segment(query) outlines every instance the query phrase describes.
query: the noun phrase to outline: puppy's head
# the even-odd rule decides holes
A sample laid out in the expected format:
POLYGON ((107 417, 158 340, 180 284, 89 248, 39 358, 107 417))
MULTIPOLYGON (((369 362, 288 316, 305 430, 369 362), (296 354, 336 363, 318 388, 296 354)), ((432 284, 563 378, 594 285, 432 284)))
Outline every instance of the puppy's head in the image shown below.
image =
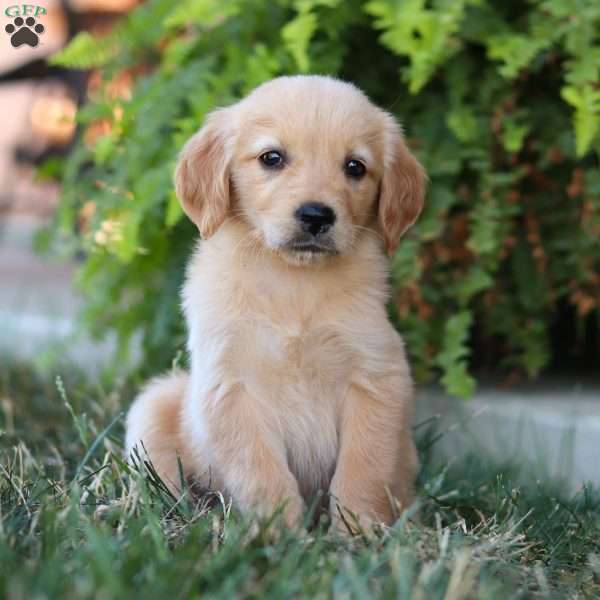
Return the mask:
POLYGON ((299 76, 279 78, 262 85, 239 103, 212 113, 200 131, 191 138, 182 151, 175 177, 176 189, 185 211, 196 224, 203 238, 210 237, 227 218, 235 218, 245 223, 262 244, 291 263, 300 264, 315 263, 333 255, 351 253, 360 237, 366 235, 380 235, 388 254, 396 249, 401 235, 416 219, 423 205, 425 173, 405 145, 400 128, 392 116, 370 103, 366 96, 352 85, 326 77, 299 76))

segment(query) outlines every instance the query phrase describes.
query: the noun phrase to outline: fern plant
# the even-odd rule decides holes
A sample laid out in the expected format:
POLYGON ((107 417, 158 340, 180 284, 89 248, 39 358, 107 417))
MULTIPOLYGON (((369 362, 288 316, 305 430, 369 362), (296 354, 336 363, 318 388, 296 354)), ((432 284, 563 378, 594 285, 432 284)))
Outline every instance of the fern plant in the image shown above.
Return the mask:
POLYGON ((110 35, 98 39, 82 33, 54 59, 57 64, 95 70, 101 82, 79 115, 83 133, 77 148, 62 166, 64 191, 52 236, 54 243, 86 254, 78 279, 88 295, 84 318, 97 335, 116 330, 124 353, 135 333, 142 333, 145 367, 152 371, 168 365, 183 342, 182 320, 177 304, 183 269, 195 237, 194 229, 182 215, 170 181, 177 152, 213 107, 231 103, 265 80, 281 74, 304 72, 332 74, 357 83, 378 104, 396 113, 405 126, 408 140, 428 170, 431 182, 425 211, 392 260, 393 315, 405 338, 419 379, 437 376, 453 395, 470 395, 475 385, 468 366, 473 347, 486 348, 488 364, 538 375, 551 361, 551 331, 558 304, 572 306, 582 324, 598 318, 600 291, 600 177, 597 160, 600 126, 600 4, 595 0, 543 0, 495 2, 489 0, 247 0, 151 0, 131 13, 110 35))

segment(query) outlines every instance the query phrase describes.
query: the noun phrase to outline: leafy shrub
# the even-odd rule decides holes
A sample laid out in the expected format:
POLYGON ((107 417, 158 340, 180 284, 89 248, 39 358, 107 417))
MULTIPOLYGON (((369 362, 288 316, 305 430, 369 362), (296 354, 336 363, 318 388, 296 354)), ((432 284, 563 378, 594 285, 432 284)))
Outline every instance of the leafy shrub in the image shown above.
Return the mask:
POLYGON ((489 364, 537 374, 551 361, 550 330, 559 302, 571 306, 580 320, 597 318, 600 293, 600 175, 597 166, 600 114, 600 5, 597 0, 543 0, 495 2, 488 0, 228 0, 152 0, 136 10, 109 35, 100 39, 81 33, 55 60, 63 65, 94 70, 101 81, 80 116, 84 135, 64 166, 64 190, 56 227, 56 238, 86 252, 79 279, 89 296, 85 316, 95 333, 116 330, 124 350, 135 331, 142 331, 146 367, 153 370, 168 364, 185 339, 177 300, 184 266, 196 233, 182 214, 172 188, 171 175, 178 150, 214 106, 231 103, 262 82, 279 74, 306 72, 333 74, 356 83, 382 106, 396 113, 405 126, 408 140, 428 170, 431 181, 426 210, 391 261, 395 294, 392 309, 420 379, 438 374, 451 394, 469 395, 475 384, 467 369, 473 346, 487 349, 489 364))

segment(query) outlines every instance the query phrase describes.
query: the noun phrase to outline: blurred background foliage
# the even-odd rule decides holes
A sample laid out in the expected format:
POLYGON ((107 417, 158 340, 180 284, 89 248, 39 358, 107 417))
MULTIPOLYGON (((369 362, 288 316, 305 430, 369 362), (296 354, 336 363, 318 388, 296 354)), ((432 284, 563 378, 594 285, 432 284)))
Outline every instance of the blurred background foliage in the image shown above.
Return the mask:
POLYGON ((597 366, 600 286, 600 174, 598 167, 600 116, 600 3, 596 0, 368 0, 151 0, 135 10, 107 35, 99 38, 82 32, 54 60, 65 67, 92 70, 99 84, 79 114, 80 142, 64 163, 46 165, 45 172, 60 175, 64 185, 58 217, 42 243, 83 257, 79 279, 88 299, 83 318, 96 335, 117 332, 122 359, 136 334, 142 338, 144 372, 167 367, 185 343, 184 323, 177 303, 185 265, 197 233, 180 211, 171 180, 177 152, 214 107, 231 103, 262 82, 280 74, 311 72, 334 75, 358 84, 377 103, 396 114, 405 127, 408 141, 429 172, 430 184, 425 211, 392 260, 394 291, 390 310, 403 335, 419 380, 438 377, 450 393, 467 397, 475 388, 472 373, 499 372, 533 376, 558 365, 597 366))

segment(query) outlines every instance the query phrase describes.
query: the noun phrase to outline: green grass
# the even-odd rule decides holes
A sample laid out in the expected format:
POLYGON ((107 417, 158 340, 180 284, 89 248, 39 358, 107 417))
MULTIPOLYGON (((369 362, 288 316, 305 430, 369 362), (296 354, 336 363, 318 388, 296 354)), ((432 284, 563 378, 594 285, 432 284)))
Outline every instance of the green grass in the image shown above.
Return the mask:
POLYGON ((600 492, 586 487, 570 498, 556 485, 540 483, 519 466, 491 464, 479 455, 444 464, 434 461, 431 450, 435 434, 427 425, 418 428, 423 466, 419 484, 419 521, 405 519, 373 536, 341 540, 327 533, 325 523, 302 538, 281 528, 277 518, 254 527, 216 496, 174 501, 151 472, 131 473, 121 459, 122 421, 118 416, 133 396, 128 384, 107 391, 100 385, 91 386, 81 377, 71 376, 57 382, 23 366, 10 365, 0 371, 0 597, 10 599, 51 598, 231 598, 283 598, 287 597, 436 599, 483 598, 600 598, 600 492))

